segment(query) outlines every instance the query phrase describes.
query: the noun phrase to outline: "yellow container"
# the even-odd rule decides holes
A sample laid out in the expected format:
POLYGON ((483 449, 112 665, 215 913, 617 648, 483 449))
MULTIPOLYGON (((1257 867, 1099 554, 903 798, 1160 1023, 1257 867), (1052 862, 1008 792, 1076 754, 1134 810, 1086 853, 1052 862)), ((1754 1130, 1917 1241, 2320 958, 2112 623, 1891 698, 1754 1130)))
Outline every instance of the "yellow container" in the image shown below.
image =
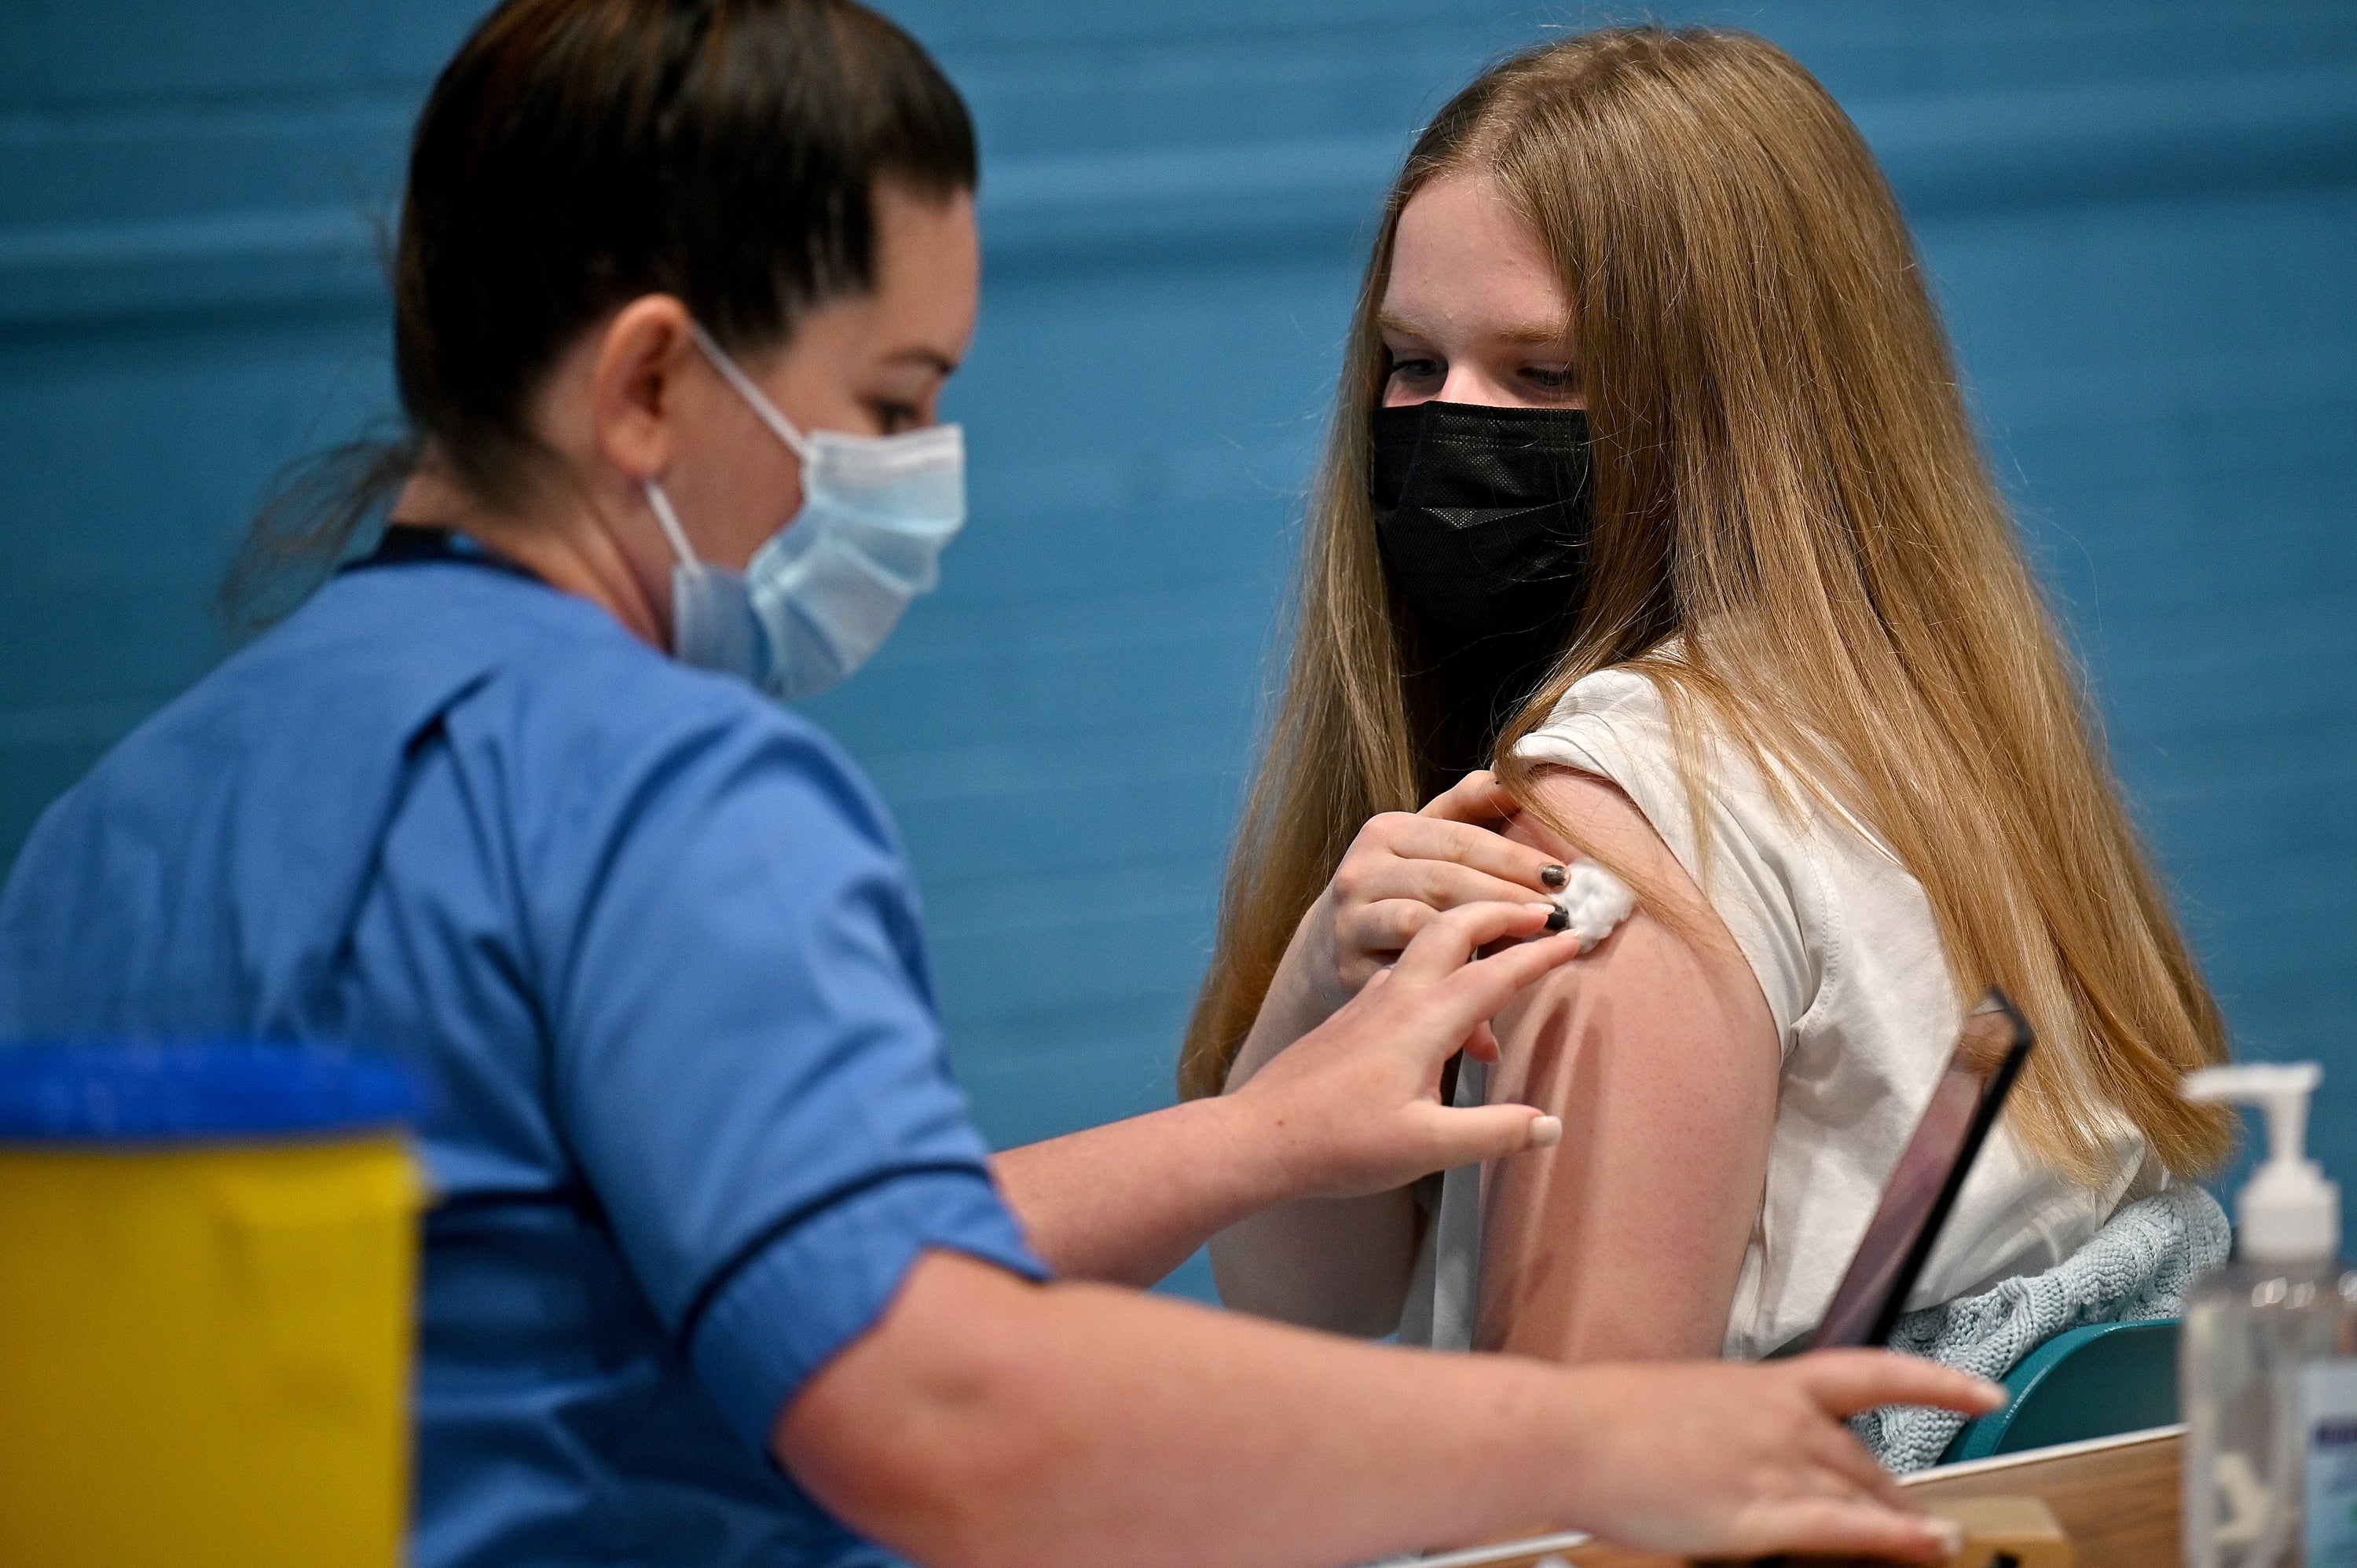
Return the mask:
POLYGON ((0 1143, 0 1563, 11 1568, 393 1568, 401 1560, 407 1509, 409 1389, 421 1182, 404 1140, 382 1126, 243 1143, 103 1146, 91 1142, 0 1143))

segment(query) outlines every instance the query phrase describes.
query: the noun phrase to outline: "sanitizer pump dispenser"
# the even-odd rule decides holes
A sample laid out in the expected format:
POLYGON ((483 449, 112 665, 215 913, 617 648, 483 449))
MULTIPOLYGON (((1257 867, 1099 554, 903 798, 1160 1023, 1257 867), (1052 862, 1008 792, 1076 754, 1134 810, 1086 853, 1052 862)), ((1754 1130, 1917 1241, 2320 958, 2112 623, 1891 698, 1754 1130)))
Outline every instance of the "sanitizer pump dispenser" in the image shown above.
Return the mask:
POLYGON ((2180 1348, 2180 1394, 2188 1424, 2182 1520, 2187 1568, 2357 1568, 2357 1274, 2343 1273, 2338 1262, 2339 1189, 2304 1152, 2309 1098, 2323 1076, 2315 1063, 2207 1068, 2186 1077, 2181 1090, 2189 1100, 2255 1105, 2266 1112, 2270 1153, 2237 1197, 2235 1260, 2199 1281, 2188 1300, 2180 1348))

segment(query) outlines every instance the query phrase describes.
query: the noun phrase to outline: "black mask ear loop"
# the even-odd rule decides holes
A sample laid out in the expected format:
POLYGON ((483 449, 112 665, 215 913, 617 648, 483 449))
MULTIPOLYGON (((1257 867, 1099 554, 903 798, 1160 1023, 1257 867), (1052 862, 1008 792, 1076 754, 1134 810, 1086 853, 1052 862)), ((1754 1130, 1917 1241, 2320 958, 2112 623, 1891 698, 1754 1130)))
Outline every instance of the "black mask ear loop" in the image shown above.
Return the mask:
POLYGON ((1578 410, 1493 408, 1436 402, 1376 411, 1373 420, 1372 489, 1378 544, 1394 597, 1412 623, 1413 680, 1424 692, 1438 730, 1433 765, 1448 775, 1486 765, 1495 736, 1551 668, 1576 626, 1587 592, 1593 536, 1591 451, 1587 415, 1578 410))

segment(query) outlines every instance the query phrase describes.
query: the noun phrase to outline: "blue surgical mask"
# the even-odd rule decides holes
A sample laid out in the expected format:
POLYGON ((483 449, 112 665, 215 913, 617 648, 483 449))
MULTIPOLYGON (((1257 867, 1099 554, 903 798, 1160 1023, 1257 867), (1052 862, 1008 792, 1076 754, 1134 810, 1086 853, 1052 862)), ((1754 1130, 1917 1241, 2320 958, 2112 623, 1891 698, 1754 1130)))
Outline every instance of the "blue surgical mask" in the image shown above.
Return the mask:
POLYGON ((964 514, 963 442, 959 426, 939 425, 880 438, 796 429, 701 326, 690 326, 695 341, 719 372, 802 461, 802 508, 739 572, 697 560, 661 484, 647 480, 646 496, 677 557, 673 575, 673 651, 688 664, 738 675, 781 702, 812 698, 841 682, 870 657, 893 629, 911 599, 937 585, 939 554, 962 526, 964 514))

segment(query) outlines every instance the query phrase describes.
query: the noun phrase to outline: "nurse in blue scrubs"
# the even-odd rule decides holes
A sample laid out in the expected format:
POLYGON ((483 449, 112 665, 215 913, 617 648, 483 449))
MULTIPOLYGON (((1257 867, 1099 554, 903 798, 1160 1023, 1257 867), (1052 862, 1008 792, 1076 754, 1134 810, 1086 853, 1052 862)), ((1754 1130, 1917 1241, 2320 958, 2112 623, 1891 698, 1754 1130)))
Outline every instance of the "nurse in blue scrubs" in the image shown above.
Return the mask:
POLYGON ((1146 1283, 1236 1218, 1281 1200, 1348 1198, 1544 1140, 1550 1125, 1527 1108, 1441 1109, 1438 1067, 1508 995, 1577 947, 1544 938, 1540 871, 1473 846, 1495 890, 1429 919, 1383 980, 1237 1093, 991 1158, 946 1070, 910 876, 877 795, 826 736, 778 704, 838 682, 875 650, 963 520, 960 435, 934 416, 976 313, 974 136, 956 93, 909 38, 849 0, 511 0, 486 18, 438 81, 415 135, 395 276, 397 376, 414 443, 375 460, 334 506, 264 530, 263 555, 306 540, 332 553, 398 482, 380 542, 125 741, 41 820, 0 900, 0 1036, 208 1034, 373 1043, 423 1061, 442 1092, 424 1143, 441 1199, 426 1219, 414 1563, 457 1564, 1171 1563, 1329 1564, 1553 1519, 1676 1549, 1934 1548, 1835 1418, 1883 1402, 1983 1406, 1981 1387, 1929 1365, 1862 1353, 1766 1368, 1566 1369, 1357 1345, 1084 1283, 1146 1283))

